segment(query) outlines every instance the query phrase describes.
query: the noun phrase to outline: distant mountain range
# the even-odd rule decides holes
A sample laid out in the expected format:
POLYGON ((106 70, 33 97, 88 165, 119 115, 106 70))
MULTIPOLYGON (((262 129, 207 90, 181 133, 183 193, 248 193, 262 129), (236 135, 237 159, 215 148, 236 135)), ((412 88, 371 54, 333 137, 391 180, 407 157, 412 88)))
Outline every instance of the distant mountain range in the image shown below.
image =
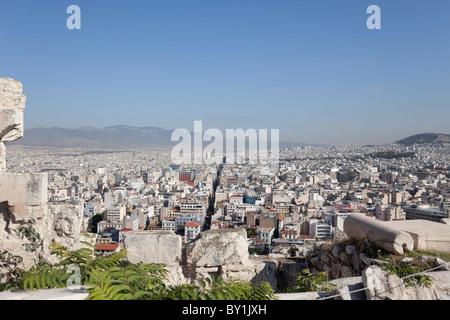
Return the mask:
MULTIPOLYGON (((125 125, 119 125, 102 128, 98 128, 89 126, 73 129, 56 127, 44 128, 35 128, 25 130, 23 138, 11 143, 11 145, 37 146, 44 147, 71 147, 105 149, 139 148, 161 146, 175 146, 178 142, 171 142, 172 130, 155 127, 136 127, 125 125)), ((299 146, 321 146, 316 144, 284 142, 280 141, 280 148, 299 146)), ((205 142, 206 145, 211 142, 205 142)))
POLYGON ((36 128, 25 130, 23 138, 15 142, 14 144, 30 146, 55 147, 69 147, 92 148, 110 148, 114 149, 118 148, 129 147, 164 146, 168 146, 172 145, 171 138, 172 131, 154 127, 143 127, 139 128, 130 126, 119 125, 104 128, 84 127, 72 129, 56 127, 44 128, 36 128))
MULTIPOLYGON (((164 146, 170 147, 175 145, 179 142, 172 142, 171 137, 173 130, 170 130, 157 127, 136 127, 125 125, 118 125, 102 128, 98 128, 89 126, 73 129, 56 127, 44 128, 35 128, 25 130, 23 138, 11 143, 11 145, 17 145, 47 147, 71 147, 103 149, 119 149, 164 146)), ((411 136, 395 142, 404 145, 409 145, 427 143, 434 143, 439 144, 450 143, 450 134, 445 134, 425 133, 411 136)), ((298 143, 283 141, 279 141, 280 148, 310 146, 317 147, 325 145, 306 143, 298 143)), ((205 142, 206 145, 211 142, 205 142)))
POLYGON ((407 137, 398 141, 396 141, 396 143, 408 146, 416 144, 449 144, 450 142, 450 134, 425 133, 421 134, 419 134, 407 137))

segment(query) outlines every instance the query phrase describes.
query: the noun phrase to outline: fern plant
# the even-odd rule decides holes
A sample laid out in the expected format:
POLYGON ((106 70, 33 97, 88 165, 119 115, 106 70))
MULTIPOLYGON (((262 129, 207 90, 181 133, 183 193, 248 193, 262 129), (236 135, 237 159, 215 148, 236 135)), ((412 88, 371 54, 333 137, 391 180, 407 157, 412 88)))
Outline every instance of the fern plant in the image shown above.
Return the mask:
POLYGON ((240 280, 230 280, 226 281, 220 277, 212 277, 198 281, 199 285, 186 284, 167 288, 158 294, 153 296, 152 299, 167 300, 272 300, 276 299, 272 288, 267 282, 263 282, 256 284, 240 280))
POLYGON ((88 287, 89 294, 88 299, 93 300, 263 300, 274 299, 274 292, 268 283, 253 284, 242 281, 225 281, 220 278, 213 278, 202 281, 196 286, 188 284, 176 286, 169 286, 165 284, 167 272, 163 264, 130 263, 126 258, 126 251, 122 251, 109 255, 103 255, 95 252, 95 244, 93 236, 84 234, 88 241, 81 241, 86 247, 76 250, 70 250, 61 244, 55 243, 50 244, 51 253, 60 260, 54 264, 44 263, 33 266, 30 270, 23 272, 10 288, 17 289, 38 289, 67 287, 74 268, 78 271, 79 283, 84 286, 88 287))

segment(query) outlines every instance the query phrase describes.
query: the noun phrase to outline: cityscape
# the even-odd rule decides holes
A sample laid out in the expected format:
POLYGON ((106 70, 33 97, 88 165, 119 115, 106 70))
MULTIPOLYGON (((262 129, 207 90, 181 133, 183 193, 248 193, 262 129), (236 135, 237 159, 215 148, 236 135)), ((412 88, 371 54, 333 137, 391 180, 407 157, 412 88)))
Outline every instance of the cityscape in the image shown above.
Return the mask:
POLYGON ((0 300, 176 300, 166 313, 175 316, 273 316, 300 309, 299 300, 450 300, 450 201, 449 62, 449 3, 441 0, 430 3, 378 0, 368 4, 357 0, 313 2, 294 0, 229 1, 167 2, 147 1, 126 6, 119 2, 77 0, 55 4, 26 0, 22 6, 6 2, 0 11, 0 39, 6 48, 0 54, 0 300), (226 304, 209 304, 209 300, 227 300, 226 304), (289 301, 285 308, 278 300, 289 301), (201 299, 204 304, 189 303, 201 299))
POLYGON ((424 219, 437 222, 448 218, 450 206, 449 173, 450 154, 448 144, 418 144, 407 146, 394 143, 389 145, 369 146, 291 147, 280 150, 279 171, 273 176, 265 174, 264 166, 231 164, 183 166, 171 164, 171 148, 99 151, 79 149, 12 146, 7 154, 7 163, 13 164, 7 169, 13 172, 28 171, 44 171, 49 173, 48 197, 50 201, 75 201, 83 203, 83 230, 89 232, 96 230, 100 237, 107 237, 112 251, 120 247, 120 233, 132 230, 170 230, 184 235, 184 242, 189 243, 203 230, 242 227, 252 231, 248 240, 250 249, 264 248, 264 253, 290 256, 293 249, 305 248, 303 243, 335 239, 343 234, 343 222, 350 213, 361 213, 381 221, 413 219, 424 219))

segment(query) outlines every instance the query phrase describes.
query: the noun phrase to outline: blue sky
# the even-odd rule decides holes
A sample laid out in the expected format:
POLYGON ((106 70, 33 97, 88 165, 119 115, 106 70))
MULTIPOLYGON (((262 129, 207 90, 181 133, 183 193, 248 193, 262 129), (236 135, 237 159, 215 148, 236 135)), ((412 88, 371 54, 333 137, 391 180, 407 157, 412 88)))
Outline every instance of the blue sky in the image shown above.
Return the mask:
POLYGON ((416 133, 433 132, 448 133, 450 114, 450 4, 448 0, 419 1, 409 0, 326 0, 133 0, 127 1, 105 0, 37 1, 0 1, 0 76, 13 78, 22 82, 28 98, 25 119, 25 128, 57 126, 66 127, 126 125, 193 129, 193 120, 203 120, 203 129, 250 128, 280 129, 280 139, 286 141, 332 144, 375 144, 391 142, 416 133), (81 8, 81 30, 68 30, 66 8, 73 3, 81 8), (368 30, 366 8, 373 3, 381 8, 381 30, 368 30))

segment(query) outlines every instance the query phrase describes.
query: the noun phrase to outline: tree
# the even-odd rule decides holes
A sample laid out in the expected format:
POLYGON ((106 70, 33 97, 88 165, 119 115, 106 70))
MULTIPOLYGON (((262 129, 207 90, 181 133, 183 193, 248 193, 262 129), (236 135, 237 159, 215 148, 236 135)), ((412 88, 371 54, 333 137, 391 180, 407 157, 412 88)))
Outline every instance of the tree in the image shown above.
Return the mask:
POLYGON ((104 220, 104 213, 100 214, 97 214, 93 216, 90 220, 88 230, 92 233, 96 233, 98 232, 97 225, 100 222, 104 220))
POLYGON ((185 226, 183 225, 179 225, 177 229, 177 234, 182 235, 184 236, 185 230, 185 226))

